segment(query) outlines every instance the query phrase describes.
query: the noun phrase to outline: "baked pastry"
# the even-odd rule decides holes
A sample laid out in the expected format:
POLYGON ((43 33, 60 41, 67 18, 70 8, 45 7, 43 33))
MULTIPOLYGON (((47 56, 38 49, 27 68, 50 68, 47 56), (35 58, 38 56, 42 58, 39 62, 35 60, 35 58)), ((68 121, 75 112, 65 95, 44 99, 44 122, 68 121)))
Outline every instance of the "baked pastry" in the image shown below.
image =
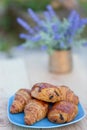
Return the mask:
POLYGON ((48 110, 48 103, 35 99, 31 99, 25 107, 24 111, 25 117, 24 115, 25 124, 30 125, 34 124, 35 122, 39 121, 44 118, 46 117, 48 110))
POLYGON ((78 112, 78 106, 70 102, 66 101, 61 101, 56 103, 55 103, 51 109, 49 110, 48 114, 48 118, 51 122, 58 123, 64 123, 72 121, 76 116, 78 112))
POLYGON ((28 89, 21 89, 17 91, 14 98, 13 102, 10 108, 10 112, 13 113, 18 113, 23 111, 25 106, 31 98, 30 90, 28 89))
POLYGON ((63 85, 64 86, 60 86, 59 89, 61 93, 61 100, 65 100, 71 102, 75 104, 78 104, 79 103, 79 99, 77 95, 68 87, 63 85))
POLYGON ((35 98, 43 101, 55 103, 54 102, 60 101, 61 97, 61 93, 59 89, 59 88, 51 84, 47 83, 38 83, 34 85, 31 90, 31 96, 35 98))
POLYGON ((72 102, 76 104, 78 104, 79 101, 78 96, 77 97, 74 93, 69 87, 63 86, 58 87, 51 84, 45 83, 39 83, 35 84, 32 88, 31 92, 31 96, 35 98, 43 101, 55 103, 56 102, 64 100, 72 102))

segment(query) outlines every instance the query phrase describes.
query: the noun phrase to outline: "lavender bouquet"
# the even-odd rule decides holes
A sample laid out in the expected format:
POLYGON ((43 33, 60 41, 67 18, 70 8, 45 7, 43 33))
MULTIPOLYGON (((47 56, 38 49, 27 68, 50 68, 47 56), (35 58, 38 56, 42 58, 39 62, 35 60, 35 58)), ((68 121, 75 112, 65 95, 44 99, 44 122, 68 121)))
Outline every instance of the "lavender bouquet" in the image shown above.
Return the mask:
POLYGON ((51 5, 46 6, 47 10, 43 12, 43 19, 40 18, 32 9, 28 9, 29 16, 36 22, 36 26, 32 28, 27 22, 20 18, 17 18, 17 22, 24 28, 27 30, 27 34, 22 33, 18 36, 21 36, 19 37, 26 40, 26 42, 22 44, 22 47, 27 48, 32 48, 38 46, 40 46, 42 50, 43 49, 50 53, 51 51, 55 49, 58 50, 66 50, 72 48, 73 46, 77 47, 76 46, 86 45, 87 40, 85 38, 81 38, 81 36, 87 23, 87 18, 81 18, 78 12, 74 10, 72 11, 71 12, 68 18, 64 18, 63 20, 60 20, 58 16, 53 9, 51 5))

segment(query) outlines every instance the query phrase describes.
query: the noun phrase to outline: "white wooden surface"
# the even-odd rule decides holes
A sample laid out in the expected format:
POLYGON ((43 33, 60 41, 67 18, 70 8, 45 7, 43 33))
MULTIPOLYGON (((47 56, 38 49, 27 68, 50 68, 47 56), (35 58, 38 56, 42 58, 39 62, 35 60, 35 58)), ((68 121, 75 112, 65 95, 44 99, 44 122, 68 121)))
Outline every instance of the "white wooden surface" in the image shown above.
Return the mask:
MULTIPOLYGON (((82 55, 81 53, 73 54, 73 70, 71 73, 62 75, 54 74, 50 73, 48 68, 48 55, 44 53, 38 52, 32 52, 27 55, 27 57, 23 56, 22 57, 18 57, 11 59, 0 59, 0 130, 29 130, 27 129, 13 125, 10 123, 7 117, 7 108, 8 98, 12 95, 20 88, 31 88, 33 84, 37 83, 38 82, 46 82, 51 83, 56 85, 60 85, 62 84, 67 85, 79 96, 80 100, 84 107, 87 112, 87 75, 87 62, 86 57, 87 53, 83 51, 82 55)), ((70 130, 74 129, 79 130, 87 130, 87 115, 83 120, 75 124, 68 126, 60 128, 58 128, 58 130, 70 130)), ((57 130, 57 128, 55 129, 56 130, 57 130)))

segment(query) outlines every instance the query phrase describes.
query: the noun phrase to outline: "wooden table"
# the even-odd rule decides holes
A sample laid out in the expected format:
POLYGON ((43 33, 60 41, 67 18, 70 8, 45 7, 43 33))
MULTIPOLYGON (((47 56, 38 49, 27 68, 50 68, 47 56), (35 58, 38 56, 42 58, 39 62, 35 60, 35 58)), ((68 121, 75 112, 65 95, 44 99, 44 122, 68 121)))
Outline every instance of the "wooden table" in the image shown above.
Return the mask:
MULTIPOLYGON (((11 59, 0 59, 0 130, 29 130, 24 128, 16 126, 10 123, 7 117, 7 110, 8 98, 12 95, 20 88, 31 88, 33 84, 37 83, 38 82, 46 82, 51 83, 57 85, 61 85, 63 84, 68 86, 79 96, 80 100, 86 111, 87 113, 87 75, 87 61, 85 55, 82 55, 78 53, 74 53, 73 56, 73 70, 71 73, 62 75, 57 74, 53 74, 48 71, 49 70, 48 63, 48 55, 44 53, 38 52, 31 52, 26 56, 28 57, 22 56, 23 57, 18 57, 11 59)), ((87 130, 87 115, 84 119, 77 123, 64 127, 59 128, 55 128, 55 130, 78 130, 87 130)), ((87 56, 87 53, 86 54, 87 56)))

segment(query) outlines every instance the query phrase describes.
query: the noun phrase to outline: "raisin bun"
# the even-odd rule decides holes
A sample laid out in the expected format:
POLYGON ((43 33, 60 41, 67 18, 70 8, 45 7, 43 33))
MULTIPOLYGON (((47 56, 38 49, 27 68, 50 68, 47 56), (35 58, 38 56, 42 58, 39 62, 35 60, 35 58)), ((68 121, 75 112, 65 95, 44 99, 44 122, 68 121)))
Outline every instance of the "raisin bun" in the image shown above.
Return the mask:
POLYGON ((78 113, 78 106, 72 103, 72 102, 65 101, 61 101, 56 103, 55 103, 49 111, 48 113, 48 117, 49 121, 56 123, 64 123, 72 121, 76 116, 78 113))
POLYGON ((45 83, 38 83, 34 85, 31 90, 31 96, 35 98, 43 101, 50 102, 54 103, 61 100, 61 93, 57 86, 51 85, 53 84, 45 83))

